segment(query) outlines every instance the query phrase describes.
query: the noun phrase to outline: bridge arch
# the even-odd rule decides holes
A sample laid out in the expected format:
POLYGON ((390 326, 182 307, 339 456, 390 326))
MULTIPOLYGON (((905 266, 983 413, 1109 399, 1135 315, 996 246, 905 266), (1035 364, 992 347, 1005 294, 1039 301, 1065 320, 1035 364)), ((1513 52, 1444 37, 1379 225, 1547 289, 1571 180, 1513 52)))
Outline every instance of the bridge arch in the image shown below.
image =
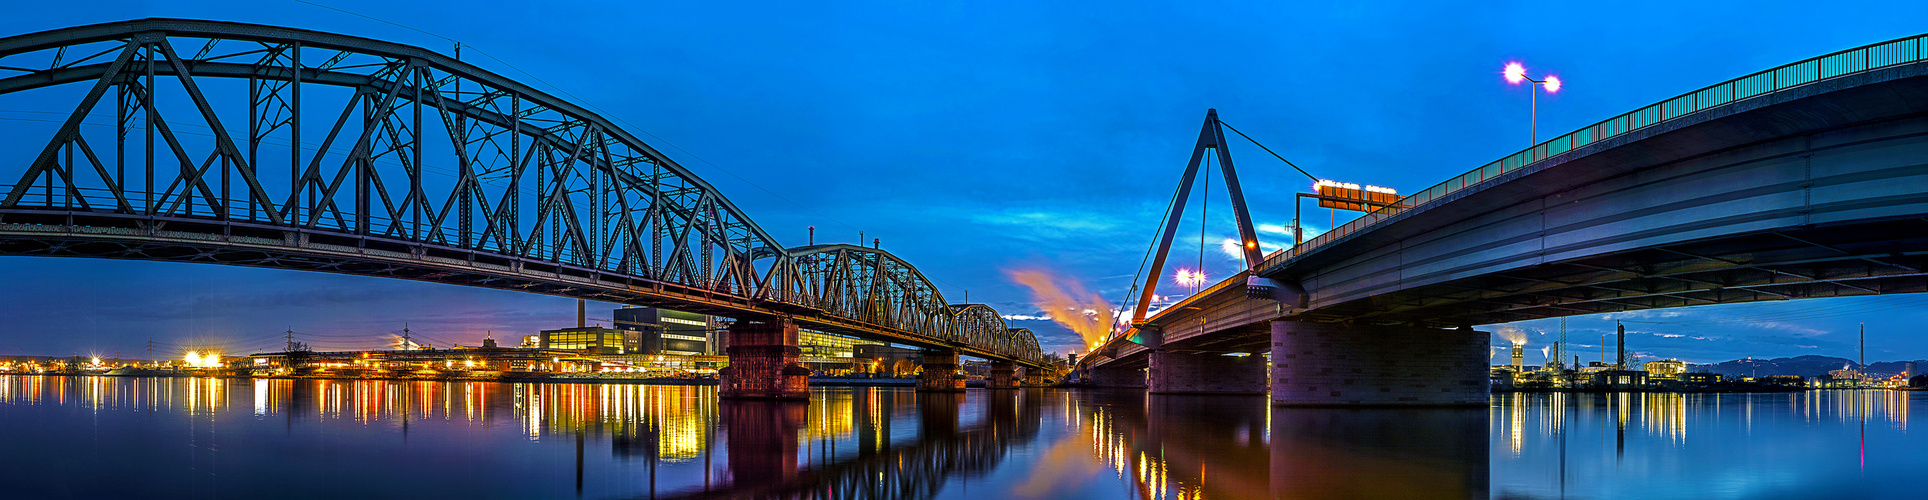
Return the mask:
POLYGON ((936 340, 946 343, 980 346, 987 350, 1018 359, 1040 359, 1041 353, 1035 337, 1027 329, 1019 333, 1006 327, 1000 314, 986 305, 978 304, 951 305, 947 303, 937 288, 914 267, 894 255, 880 249, 844 244, 830 244, 792 248, 788 250, 797 267, 804 294, 819 298, 822 309, 833 314, 911 330, 935 332, 936 340))

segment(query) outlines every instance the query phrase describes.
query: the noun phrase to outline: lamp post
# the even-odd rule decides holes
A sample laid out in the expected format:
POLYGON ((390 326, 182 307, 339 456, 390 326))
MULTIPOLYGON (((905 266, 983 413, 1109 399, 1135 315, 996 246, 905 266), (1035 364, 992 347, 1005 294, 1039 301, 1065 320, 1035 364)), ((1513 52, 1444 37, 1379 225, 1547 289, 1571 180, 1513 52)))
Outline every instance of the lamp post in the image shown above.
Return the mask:
POLYGON ((1561 80, 1556 76, 1549 75, 1540 80, 1532 79, 1526 75, 1526 70, 1522 64, 1517 62, 1507 63, 1503 71, 1505 80, 1511 84, 1518 84, 1525 82, 1533 84, 1535 88, 1530 92, 1532 105, 1531 113, 1530 136, 1531 141, 1529 146, 1537 145, 1537 94, 1540 87, 1551 93, 1557 92, 1562 86, 1561 80))

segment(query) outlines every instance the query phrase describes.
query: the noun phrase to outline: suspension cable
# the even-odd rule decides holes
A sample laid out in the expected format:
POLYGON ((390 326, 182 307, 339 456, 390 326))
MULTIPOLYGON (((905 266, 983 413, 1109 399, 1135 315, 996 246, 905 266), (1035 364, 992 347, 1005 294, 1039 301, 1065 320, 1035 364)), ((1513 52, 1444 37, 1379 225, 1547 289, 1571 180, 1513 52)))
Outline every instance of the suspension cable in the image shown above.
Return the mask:
POLYGON ((1231 125, 1220 119, 1219 123, 1230 129, 1275 157, 1316 182, 1321 181, 1318 177, 1314 176, 1305 170, 1294 164, 1255 140, 1239 131, 1231 125))

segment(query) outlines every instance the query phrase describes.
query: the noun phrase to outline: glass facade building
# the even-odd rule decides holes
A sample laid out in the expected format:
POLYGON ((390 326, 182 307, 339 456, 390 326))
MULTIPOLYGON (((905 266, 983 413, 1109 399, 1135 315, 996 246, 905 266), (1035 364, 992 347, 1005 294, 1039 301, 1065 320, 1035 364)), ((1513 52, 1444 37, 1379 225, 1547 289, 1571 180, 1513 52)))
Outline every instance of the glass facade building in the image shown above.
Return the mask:
POLYGON ((597 327, 587 327, 540 331, 540 349, 576 350, 594 354, 626 354, 624 332, 621 330, 597 327))

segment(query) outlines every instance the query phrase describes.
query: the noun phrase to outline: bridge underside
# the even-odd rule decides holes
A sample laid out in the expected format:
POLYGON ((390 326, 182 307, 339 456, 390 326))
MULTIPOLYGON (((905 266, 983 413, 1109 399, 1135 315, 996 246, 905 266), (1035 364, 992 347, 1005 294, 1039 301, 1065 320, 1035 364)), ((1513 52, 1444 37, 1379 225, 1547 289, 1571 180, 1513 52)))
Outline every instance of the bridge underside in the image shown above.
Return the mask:
MULTIPOLYGON (((1424 325, 1438 328, 1502 323, 1553 317, 1759 301, 1928 292, 1928 222, 1924 218, 1905 218, 1743 234, 1549 263, 1412 288, 1309 311, 1293 318, 1302 320, 1424 325)), ((1219 346, 1235 340, 1217 340, 1219 346)))

